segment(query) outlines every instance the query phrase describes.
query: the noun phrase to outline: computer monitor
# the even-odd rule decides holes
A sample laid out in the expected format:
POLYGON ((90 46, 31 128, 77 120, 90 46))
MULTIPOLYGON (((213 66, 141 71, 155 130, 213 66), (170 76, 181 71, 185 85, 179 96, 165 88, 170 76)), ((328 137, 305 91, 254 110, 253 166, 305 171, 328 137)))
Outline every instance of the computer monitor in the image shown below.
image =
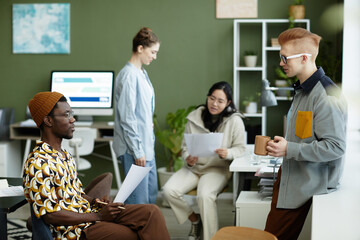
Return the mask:
POLYGON ((113 99, 114 77, 114 71, 51 71, 51 84, 50 91, 54 91, 62 93, 66 97, 69 104, 73 110, 79 121, 92 122, 92 116, 109 116, 113 115, 113 99))

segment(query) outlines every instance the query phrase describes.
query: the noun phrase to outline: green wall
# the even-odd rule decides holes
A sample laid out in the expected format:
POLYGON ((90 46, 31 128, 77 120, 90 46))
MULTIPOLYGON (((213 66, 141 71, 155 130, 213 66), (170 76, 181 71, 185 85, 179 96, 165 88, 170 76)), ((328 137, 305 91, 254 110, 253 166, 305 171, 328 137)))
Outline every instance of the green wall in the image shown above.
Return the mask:
MULTIPOLYGON (((162 44, 156 61, 146 68, 154 86, 156 94, 156 113, 162 126, 166 114, 179 108, 203 103, 208 89, 213 83, 222 80, 232 83, 233 59, 233 19, 215 19, 216 0, 183 0, 179 1, 169 0, 88 0, 55 1, 58 2, 70 2, 71 16, 71 53, 67 55, 50 55, 12 54, 12 3, 28 3, 28 1, 0 1, 0 77, 2 92, 0 96, 0 107, 14 107, 16 111, 16 122, 25 119, 25 109, 28 101, 36 92, 48 90, 51 70, 113 70, 117 73, 131 56, 131 41, 136 32, 143 26, 151 27, 161 40, 162 44)), ((337 51, 341 51, 341 38, 337 35, 326 33, 320 23, 319 18, 328 5, 339 0, 319 0, 317 1, 306 1, 306 17, 310 18, 312 31, 332 40, 336 46, 337 51)), ((290 0, 258 0, 258 18, 287 18, 290 0)), ((32 1, 32 3, 49 3, 54 1, 32 1)), ((248 36, 248 42, 255 38, 260 36, 248 36)), ((112 120, 111 117, 103 120, 112 120)), ((283 122, 276 120, 272 122, 283 122)))

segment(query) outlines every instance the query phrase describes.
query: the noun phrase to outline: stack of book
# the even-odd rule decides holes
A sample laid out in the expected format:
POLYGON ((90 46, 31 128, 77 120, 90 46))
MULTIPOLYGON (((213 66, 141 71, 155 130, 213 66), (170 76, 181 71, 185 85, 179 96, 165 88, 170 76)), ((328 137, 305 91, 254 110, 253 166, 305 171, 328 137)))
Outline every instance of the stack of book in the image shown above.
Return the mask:
POLYGON ((270 178, 261 177, 258 186, 260 187, 259 191, 259 195, 260 195, 262 199, 270 198, 271 200, 273 193, 273 185, 276 179, 270 178))
POLYGON ((269 198, 271 199, 273 194, 273 187, 275 180, 276 182, 277 175, 280 165, 281 160, 277 160, 273 163, 272 163, 267 166, 261 167, 255 174, 256 177, 257 175, 260 179, 258 186, 260 187, 259 192, 260 196, 264 199, 269 198))

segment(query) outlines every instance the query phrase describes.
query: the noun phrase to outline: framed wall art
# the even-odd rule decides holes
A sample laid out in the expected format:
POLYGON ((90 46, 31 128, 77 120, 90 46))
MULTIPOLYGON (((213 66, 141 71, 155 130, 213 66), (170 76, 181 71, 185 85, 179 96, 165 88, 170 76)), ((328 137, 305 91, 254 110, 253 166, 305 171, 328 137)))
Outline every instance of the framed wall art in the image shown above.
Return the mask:
POLYGON ((257 18, 258 14, 258 10, 257 8, 258 4, 258 0, 216 0, 216 17, 219 18, 257 18))
POLYGON ((70 3, 52 3, 50 4, 13 4, 13 54, 70 54, 70 3))

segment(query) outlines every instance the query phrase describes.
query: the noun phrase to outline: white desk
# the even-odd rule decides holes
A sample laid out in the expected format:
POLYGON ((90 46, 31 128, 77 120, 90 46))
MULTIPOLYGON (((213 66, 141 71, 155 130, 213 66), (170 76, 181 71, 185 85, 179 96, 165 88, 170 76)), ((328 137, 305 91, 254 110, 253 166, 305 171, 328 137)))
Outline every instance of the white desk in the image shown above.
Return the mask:
POLYGON ((267 166, 269 164, 266 162, 261 162, 260 164, 256 165, 252 164, 251 161, 251 156, 254 150, 254 145, 246 145, 246 152, 240 157, 233 160, 229 168, 230 172, 233 172, 233 200, 234 206, 240 191, 245 189, 244 188, 245 184, 245 179, 248 179, 255 178, 254 175, 256 171, 260 168, 264 166, 267 166))

